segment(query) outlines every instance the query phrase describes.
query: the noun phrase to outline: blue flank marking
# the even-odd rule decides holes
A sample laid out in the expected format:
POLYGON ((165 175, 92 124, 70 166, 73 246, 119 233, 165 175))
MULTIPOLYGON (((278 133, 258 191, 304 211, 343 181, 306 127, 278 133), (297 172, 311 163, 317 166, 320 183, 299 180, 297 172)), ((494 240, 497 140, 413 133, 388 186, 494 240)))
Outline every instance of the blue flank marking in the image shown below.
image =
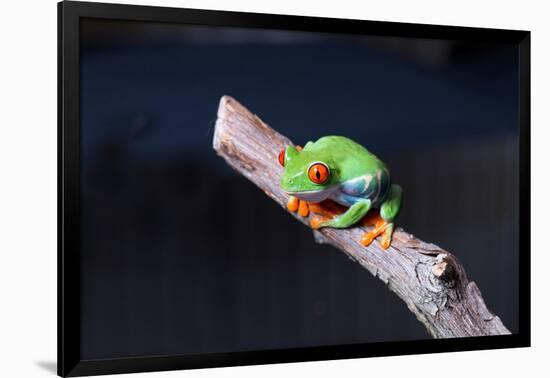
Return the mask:
POLYGON ((331 199, 345 206, 351 206, 361 199, 371 199, 373 206, 379 206, 389 191, 391 184, 390 176, 388 170, 383 170, 381 171, 377 171, 375 175, 369 174, 364 175, 341 184, 338 192, 331 196, 331 199))

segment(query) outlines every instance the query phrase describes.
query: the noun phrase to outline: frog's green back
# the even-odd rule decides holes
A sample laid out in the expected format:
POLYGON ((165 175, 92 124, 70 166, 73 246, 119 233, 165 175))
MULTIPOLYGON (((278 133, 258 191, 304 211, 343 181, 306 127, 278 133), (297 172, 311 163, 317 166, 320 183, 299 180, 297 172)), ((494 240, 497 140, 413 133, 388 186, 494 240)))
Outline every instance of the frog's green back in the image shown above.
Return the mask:
POLYGON ((304 148, 304 151, 310 151, 321 157, 321 160, 325 159, 334 162, 338 167, 340 180, 345 180, 352 179, 370 172, 374 172, 379 169, 386 169, 385 164, 374 155, 361 145, 348 138, 340 136, 326 136, 319 139, 315 142, 308 142, 304 148))

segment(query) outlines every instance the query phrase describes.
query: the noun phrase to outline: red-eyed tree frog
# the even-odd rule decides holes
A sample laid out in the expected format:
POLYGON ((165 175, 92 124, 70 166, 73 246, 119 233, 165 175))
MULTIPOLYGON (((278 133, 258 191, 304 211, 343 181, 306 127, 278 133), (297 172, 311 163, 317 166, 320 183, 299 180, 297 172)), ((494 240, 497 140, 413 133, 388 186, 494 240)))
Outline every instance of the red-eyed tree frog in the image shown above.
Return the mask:
POLYGON ((402 187, 391 183, 389 170, 383 162, 361 145, 348 138, 340 136, 325 136, 314 142, 309 142, 302 148, 298 146, 289 146, 279 154, 279 162, 284 168, 280 183, 280 188, 290 196, 287 205, 288 209, 305 217, 311 212, 318 215, 313 217, 310 222, 311 227, 315 229, 324 227, 347 228, 357 224, 373 225, 374 229, 364 234, 360 242, 367 247, 377 236, 382 236, 380 244, 385 249, 390 247, 394 226, 394 221, 400 210, 402 195, 402 187), (372 212, 367 216, 368 211, 375 208, 379 209, 378 214, 372 212))

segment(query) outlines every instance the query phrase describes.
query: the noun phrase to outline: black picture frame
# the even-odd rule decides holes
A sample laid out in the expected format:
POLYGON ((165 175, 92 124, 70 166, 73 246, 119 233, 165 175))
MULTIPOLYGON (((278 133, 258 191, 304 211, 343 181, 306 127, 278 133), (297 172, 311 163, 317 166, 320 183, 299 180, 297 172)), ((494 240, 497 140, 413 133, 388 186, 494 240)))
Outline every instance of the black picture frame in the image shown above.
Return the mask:
POLYGON ((530 346, 530 106, 530 31, 520 31, 351 20, 174 8, 63 1, 58 4, 58 375, 63 376, 75 376, 259 364, 367 357, 506 348, 530 346), (519 235, 520 247, 519 276, 519 332, 513 335, 414 341, 403 341, 290 349, 208 354, 157 356, 92 360, 82 360, 80 356, 80 271, 79 248, 80 213, 79 72, 79 26, 81 18, 95 18, 221 26, 230 26, 356 34, 448 39, 483 42, 502 42, 519 45, 519 78, 520 176, 520 223, 519 235))

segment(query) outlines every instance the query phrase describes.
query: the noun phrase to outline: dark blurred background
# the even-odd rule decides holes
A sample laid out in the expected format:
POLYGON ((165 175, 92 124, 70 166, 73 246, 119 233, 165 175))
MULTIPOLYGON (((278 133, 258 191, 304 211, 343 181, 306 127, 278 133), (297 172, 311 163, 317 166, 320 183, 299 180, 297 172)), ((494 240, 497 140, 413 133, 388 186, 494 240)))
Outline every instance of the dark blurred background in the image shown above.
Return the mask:
POLYGON ((85 19, 81 23, 81 55, 82 247, 81 254, 82 358, 238 351, 430 338, 422 325, 385 285, 333 247, 315 244, 310 230, 297 222, 251 183, 232 171, 211 147, 218 101, 223 94, 230 94, 280 132, 299 144, 330 134, 345 135, 368 147, 390 166, 394 180, 404 188, 404 204, 397 224, 424 240, 437 244, 459 256, 472 280, 477 282, 487 303, 511 331, 517 332, 518 278, 518 63, 516 46, 435 40, 193 26, 85 19))

